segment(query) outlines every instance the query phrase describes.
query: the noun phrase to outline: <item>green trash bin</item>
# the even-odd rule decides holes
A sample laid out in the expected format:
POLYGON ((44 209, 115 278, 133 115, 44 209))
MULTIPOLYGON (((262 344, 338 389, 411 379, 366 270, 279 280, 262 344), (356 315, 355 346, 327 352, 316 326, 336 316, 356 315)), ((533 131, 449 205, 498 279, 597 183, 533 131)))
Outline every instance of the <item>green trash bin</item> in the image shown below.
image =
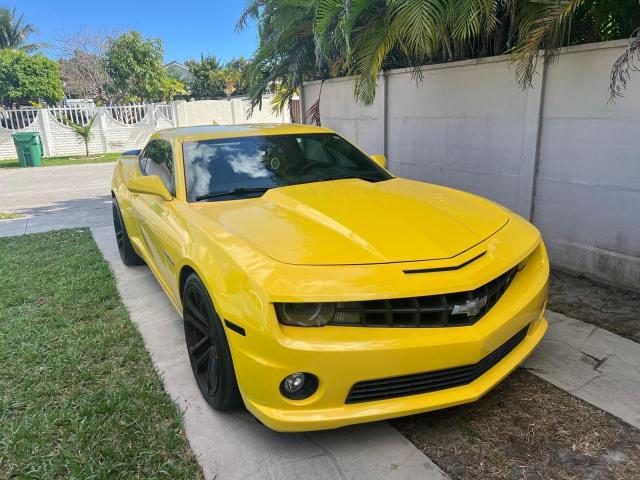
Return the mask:
POLYGON ((12 136, 15 145, 21 167, 36 167, 42 165, 42 157, 44 153, 43 146, 38 132, 19 132, 12 134, 12 136))

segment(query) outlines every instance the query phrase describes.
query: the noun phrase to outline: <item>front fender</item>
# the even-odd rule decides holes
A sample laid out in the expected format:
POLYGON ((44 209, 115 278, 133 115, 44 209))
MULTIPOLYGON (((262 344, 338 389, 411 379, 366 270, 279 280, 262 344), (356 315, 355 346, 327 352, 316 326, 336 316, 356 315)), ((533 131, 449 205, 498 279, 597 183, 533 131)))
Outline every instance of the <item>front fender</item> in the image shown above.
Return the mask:
POLYGON ((139 238, 140 234, 138 226, 133 216, 132 207, 132 195, 126 186, 129 179, 140 174, 137 164, 138 157, 131 155, 123 155, 117 161, 112 178, 112 193, 116 200, 120 209, 127 232, 130 238, 139 238))

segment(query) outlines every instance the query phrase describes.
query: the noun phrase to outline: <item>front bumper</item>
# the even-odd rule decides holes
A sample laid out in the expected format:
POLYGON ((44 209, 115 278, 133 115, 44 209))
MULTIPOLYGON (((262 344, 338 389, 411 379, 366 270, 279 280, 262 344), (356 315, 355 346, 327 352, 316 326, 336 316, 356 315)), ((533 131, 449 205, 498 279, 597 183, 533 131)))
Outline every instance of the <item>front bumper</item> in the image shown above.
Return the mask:
MULTIPOLYGON (((421 413, 476 401, 493 388, 523 362, 534 350, 543 337, 549 324, 542 316, 536 324, 531 326, 525 339, 498 364, 477 380, 467 385, 428 393, 378 401, 353 404, 344 404, 322 409, 322 402, 309 402, 308 406, 301 402, 288 408, 276 408, 257 403, 243 394, 246 406, 263 424, 277 431, 306 431, 336 428, 347 425, 380 420, 421 413)), ((324 396, 327 392, 326 385, 323 391, 317 392, 311 399, 324 396)), ((338 369, 333 375, 339 375, 343 369, 338 369)), ((277 382, 278 378, 272 379, 277 382)))
MULTIPOLYGON (((526 267, 516 275, 511 285, 491 310, 479 321, 472 326, 440 328, 375 328, 330 326, 318 328, 286 327, 278 323, 272 305, 259 309, 264 319, 255 329, 247 329, 246 337, 228 334, 238 382, 246 407, 267 426, 277 431, 305 431, 325 429, 419 413, 444 408, 477 400, 497 384, 526 359, 542 339, 548 325, 543 315, 547 294, 549 267, 544 245, 540 242, 532 247, 526 267), (523 340, 501 360, 477 379, 465 385, 432 392, 381 400, 347 404, 346 399, 353 385, 362 381, 408 375, 475 364, 502 345, 525 327, 528 331, 523 340), (279 385, 285 376, 299 371, 312 373, 319 378, 319 389, 309 398, 302 400, 288 400, 280 394, 279 385)), ((464 272, 472 277, 473 270, 486 271, 486 266, 480 264, 464 272)))

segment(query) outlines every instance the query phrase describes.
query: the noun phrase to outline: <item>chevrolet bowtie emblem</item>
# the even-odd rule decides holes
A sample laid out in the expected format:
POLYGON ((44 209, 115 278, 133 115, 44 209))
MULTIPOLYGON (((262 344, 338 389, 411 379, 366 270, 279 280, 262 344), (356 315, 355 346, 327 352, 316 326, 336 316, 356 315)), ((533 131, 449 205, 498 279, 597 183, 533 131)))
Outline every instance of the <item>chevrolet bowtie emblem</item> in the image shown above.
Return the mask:
POLYGON ((474 316, 478 314, 487 303, 487 295, 482 297, 473 299, 468 299, 465 303, 461 304, 455 304, 452 309, 451 315, 461 315, 474 316))

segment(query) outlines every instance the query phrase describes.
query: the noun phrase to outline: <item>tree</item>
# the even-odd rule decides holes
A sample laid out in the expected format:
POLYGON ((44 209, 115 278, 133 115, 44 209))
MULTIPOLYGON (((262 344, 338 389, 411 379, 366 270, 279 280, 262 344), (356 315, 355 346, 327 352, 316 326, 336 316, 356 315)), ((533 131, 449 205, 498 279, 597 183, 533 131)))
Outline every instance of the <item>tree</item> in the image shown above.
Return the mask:
POLYGON ((177 97, 184 97, 188 95, 188 92, 184 84, 177 79, 167 76, 162 80, 161 91, 161 95, 160 99, 164 101, 170 101, 177 97))
POLYGON ((72 128, 77 137, 84 142, 85 148, 85 157, 88 158, 89 156, 89 143, 91 139, 93 126, 97 115, 92 116, 85 125, 79 124, 74 122, 66 117, 63 118, 63 122, 67 125, 72 128))
POLYGON ((235 85, 235 89, 234 93, 237 95, 246 95, 248 91, 247 86, 247 74, 250 61, 243 57, 232 58, 226 65, 224 69, 233 72, 237 72, 235 85))
POLYGON ((202 55, 200 61, 190 60, 186 62, 186 64, 193 76, 190 86, 191 97, 198 100, 203 99, 213 99, 225 96, 229 99, 234 93, 238 95, 247 94, 247 89, 245 78, 245 74, 249 61, 241 57, 233 59, 224 65, 214 55, 202 55))
POLYGON ((227 96, 227 100, 231 100, 232 95, 236 91, 241 79, 241 73, 237 70, 227 67, 222 70, 219 73, 225 84, 224 92, 227 96))
MULTIPOLYGON (((236 26, 236 30, 242 30, 250 19, 254 19, 257 23, 259 43, 246 73, 246 80, 252 108, 261 107, 263 95, 275 89, 276 85, 280 93, 275 99, 274 107, 281 111, 290 97, 296 94, 303 81, 316 78, 319 74, 316 62, 316 48, 313 25, 317 1, 311 0, 251 0, 247 4, 236 26)), ((327 56, 326 51, 319 49, 320 55, 327 56)))
POLYGON ((37 50, 37 45, 27 43, 28 37, 37 31, 36 27, 32 24, 28 23, 24 24, 24 14, 17 15, 16 9, 10 10, 4 7, 0 7, 0 50, 11 49, 18 50, 29 53, 37 50))
POLYGON ((379 72, 387 68, 414 67, 417 78, 421 78, 420 65, 510 53, 515 64, 516 79, 524 88, 528 88, 535 73, 540 49, 545 49, 544 61, 552 60, 562 46, 627 37, 640 23, 639 0, 249 0, 236 28, 242 29, 250 17, 258 23, 259 44, 248 70, 248 80, 252 106, 258 105, 265 91, 277 83, 281 95, 278 101, 280 105, 297 92, 303 80, 348 75, 355 75, 354 93, 357 99, 368 105, 374 100, 379 72))
POLYGON ((162 40, 155 38, 145 40, 139 32, 132 31, 123 34, 109 42, 105 57, 106 69, 112 80, 109 90, 116 100, 125 102, 170 100, 180 89, 177 81, 169 79, 162 65, 163 53, 162 40))
POLYGON ((57 63, 41 55, 30 56, 23 52, 14 50, 1 50, 0 55, 0 101, 5 105, 9 106, 16 103, 37 103, 41 101, 49 103, 55 103, 63 98, 63 91, 57 63))
POLYGON ((110 35, 98 32, 83 31, 72 35, 66 35, 58 40, 57 50, 60 56, 60 74, 66 96, 70 98, 88 98, 100 103, 107 103, 112 100, 110 92, 112 81, 106 69, 106 51, 109 44, 110 35))
POLYGON ((193 78, 190 84, 190 89, 191 97, 197 100, 217 98, 221 97, 225 95, 225 82, 218 72, 222 69, 222 65, 214 55, 202 55, 200 61, 190 60, 185 63, 193 75, 193 78))

